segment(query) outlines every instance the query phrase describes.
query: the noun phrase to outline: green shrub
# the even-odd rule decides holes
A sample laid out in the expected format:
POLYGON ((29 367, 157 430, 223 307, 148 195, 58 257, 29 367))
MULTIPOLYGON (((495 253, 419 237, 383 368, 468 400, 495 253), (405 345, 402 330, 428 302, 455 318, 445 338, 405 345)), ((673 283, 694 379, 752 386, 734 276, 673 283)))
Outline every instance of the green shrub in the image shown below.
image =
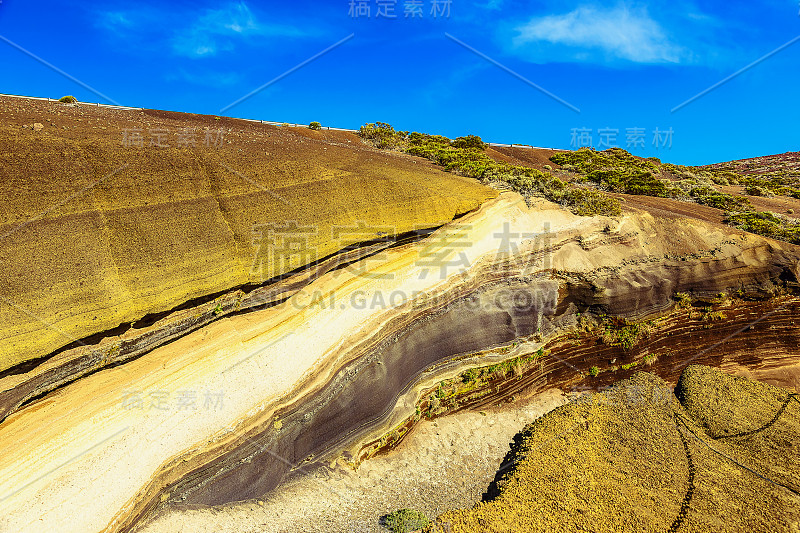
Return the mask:
POLYGON ((707 186, 693 188, 689 193, 691 197, 701 204, 727 211, 741 211, 751 209, 752 206, 747 198, 733 196, 725 193, 721 193, 707 186))
POLYGON ((750 211, 751 212, 735 213, 731 214, 726 218, 725 222, 745 231, 795 244, 800 244, 800 223, 779 218, 774 213, 750 211))
POLYGON ((604 320, 605 332, 602 339, 605 344, 622 347, 626 351, 630 350, 642 340, 650 336, 651 328, 649 323, 632 323, 622 319, 613 318, 604 320))
POLYGON ((614 168, 594 170, 586 175, 587 179, 594 182, 604 189, 615 192, 637 195, 641 195, 670 198, 683 195, 680 191, 663 180, 657 178, 649 171, 634 169, 615 167, 614 168))
POLYGON ((600 371, 599 367, 595 366, 592 366, 589 370, 589 375, 593 377, 597 377, 600 373, 600 371))
POLYGON ((570 208, 572 212, 580 216, 592 216, 596 215, 613 216, 619 216, 621 213, 621 204, 619 200, 595 190, 587 189, 572 188, 564 195, 566 198, 566 205, 570 208))
POLYGON ((446 137, 439 135, 432 135, 416 132, 409 133, 408 140, 410 145, 434 147, 442 147, 450 145, 450 140, 446 137))
POLYGON ((629 194, 659 197, 671 197, 675 196, 672 187, 668 187, 664 181, 656 178, 649 172, 639 172, 628 177, 625 184, 625 192, 629 194))
POLYGON ((571 165, 574 170, 583 174, 588 174, 596 170, 615 169, 624 173, 644 172, 659 173, 660 165, 654 160, 646 160, 638 158, 620 148, 613 148, 600 152, 590 148, 582 148, 573 152, 563 152, 556 154, 550 158, 551 161, 560 165, 571 165))
POLYGON ((487 146, 482 140, 479 136, 473 135, 469 135, 467 136, 459 137, 455 139, 450 143, 452 147, 458 148, 462 148, 467 149, 471 148, 480 150, 484 150, 487 146))
POLYGON ((484 152, 485 145, 478 136, 471 135, 451 141, 444 136, 419 133, 394 132, 393 127, 383 123, 362 125, 359 135, 363 138, 371 140, 379 148, 399 146, 408 154, 426 158, 442 166, 445 170, 481 180, 504 182, 512 189, 526 196, 538 196, 559 204, 582 216, 606 215, 615 216, 621 213, 620 201, 596 190, 580 188, 562 181, 548 173, 532 168, 495 161, 484 152))
POLYGON ((472 368, 462 373, 462 382, 466 384, 473 382, 480 378, 481 374, 480 370, 476 368, 472 368))
POLYGON ((67 96, 62 96, 59 100, 59 102, 68 103, 77 103, 77 99, 74 96, 70 95, 65 95, 67 96))
POLYGON ((757 185, 751 184, 746 186, 746 194, 753 196, 765 197, 772 196, 771 192, 765 187, 757 185))
MULTIPOLYGON (((640 159, 619 148, 614 148, 600 152, 586 147, 574 152, 563 152, 550 157, 551 161, 582 174, 587 180, 595 183, 601 188, 613 192, 661 197, 672 197, 683 196, 682 192, 668 182, 654 176, 662 170, 661 162, 658 158, 640 159)), ((678 167, 672 166, 676 172, 678 167)))
POLYGON ((369 141, 378 148, 383 149, 391 149, 396 147, 405 141, 409 133, 401 131, 395 131, 393 127, 389 124, 380 122, 373 123, 368 123, 360 127, 358 134, 364 139, 369 141))
POLYGON ((677 300, 679 307, 684 308, 692 306, 692 298, 690 294, 684 292, 680 292, 675 295, 675 300, 677 300))
POLYGON ((427 527, 430 524, 428 518, 421 512, 410 509, 401 509, 388 514, 383 519, 383 525, 395 533, 405 533, 427 527))
POLYGON ((320 123, 315 121, 316 122, 311 122, 308 126, 309 129, 314 130, 321 130, 322 127, 320 123))
POLYGON ((709 322, 718 321, 723 321, 727 318, 724 312, 720 311, 706 310, 701 317, 703 321, 709 322))

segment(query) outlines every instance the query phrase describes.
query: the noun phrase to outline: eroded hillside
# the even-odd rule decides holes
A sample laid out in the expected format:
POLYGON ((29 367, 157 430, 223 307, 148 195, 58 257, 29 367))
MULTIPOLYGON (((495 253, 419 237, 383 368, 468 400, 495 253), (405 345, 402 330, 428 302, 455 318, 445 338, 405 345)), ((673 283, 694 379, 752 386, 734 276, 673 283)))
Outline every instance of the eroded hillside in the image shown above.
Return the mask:
MULTIPOLYGON (((187 512, 216 514, 224 505, 255 499, 316 468, 352 469, 380 453, 389 453, 422 421, 466 409, 493 407, 545 388, 599 390, 647 366, 661 388, 676 381, 687 363, 704 363, 790 388, 800 383, 797 319, 800 247, 726 225, 722 209, 681 198, 615 193, 584 183, 563 181, 530 166, 542 161, 513 151, 465 152, 447 139, 419 135, 411 153, 375 149, 351 133, 277 127, 229 119, 150 111, 109 110, 58 104, 4 101, 0 148, 5 196, 2 301, 3 366, 0 395, 0 528, 11 530, 128 531, 155 517, 187 512), (427 160, 468 162, 473 170, 507 178, 520 192, 496 192, 453 165, 446 173, 427 160), (486 157, 508 157, 499 167, 486 157)), ((619 428, 609 413, 594 430, 606 435, 619 428)))

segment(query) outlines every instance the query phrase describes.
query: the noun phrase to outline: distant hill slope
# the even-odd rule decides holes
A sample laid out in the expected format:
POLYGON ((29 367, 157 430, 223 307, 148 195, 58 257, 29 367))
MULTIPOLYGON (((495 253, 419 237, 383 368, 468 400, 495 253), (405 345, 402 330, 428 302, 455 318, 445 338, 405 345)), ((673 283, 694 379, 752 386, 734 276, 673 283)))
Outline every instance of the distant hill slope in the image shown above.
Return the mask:
POLYGON ((753 175, 773 173, 785 173, 800 176, 800 152, 787 152, 787 153, 764 156, 708 165, 705 167, 728 170, 744 174, 753 175))
POLYGON ((242 120, 149 110, 119 110, 0 97, 0 255, 4 267, 0 279, 0 372, 86 337, 238 286, 260 283, 358 242, 440 225, 475 208, 497 193, 473 180, 442 172, 424 161, 371 149, 352 133, 269 126, 242 120))

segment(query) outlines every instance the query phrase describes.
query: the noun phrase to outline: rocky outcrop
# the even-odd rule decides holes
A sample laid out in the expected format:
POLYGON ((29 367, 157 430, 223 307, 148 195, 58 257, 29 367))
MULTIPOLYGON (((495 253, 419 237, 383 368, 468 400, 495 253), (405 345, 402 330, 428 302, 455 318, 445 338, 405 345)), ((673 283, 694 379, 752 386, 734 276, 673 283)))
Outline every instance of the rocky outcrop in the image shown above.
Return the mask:
POLYGON ((796 326, 800 305, 799 296, 781 296, 760 300, 729 299, 707 302, 697 301, 686 307, 678 307, 657 318, 626 325, 617 319, 601 321, 576 319, 579 313, 562 317, 554 334, 536 350, 537 343, 516 342, 483 352, 473 362, 505 356, 504 362, 475 367, 455 377, 433 382, 409 395, 407 401, 416 403, 416 411, 386 433, 351 452, 355 464, 397 446, 422 418, 436 418, 466 409, 481 409, 502 405, 522 395, 555 388, 567 391, 602 390, 644 368, 674 386, 687 364, 713 365, 729 373, 751 377, 790 390, 800 390, 800 331, 796 326), (618 335, 638 328, 646 333, 626 343, 619 342, 618 335))

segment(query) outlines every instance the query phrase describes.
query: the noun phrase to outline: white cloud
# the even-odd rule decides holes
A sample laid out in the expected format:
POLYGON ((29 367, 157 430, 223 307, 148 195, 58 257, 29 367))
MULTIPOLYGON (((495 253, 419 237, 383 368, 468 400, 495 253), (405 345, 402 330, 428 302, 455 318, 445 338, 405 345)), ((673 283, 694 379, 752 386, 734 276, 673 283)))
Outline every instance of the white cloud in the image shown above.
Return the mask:
POLYGON ((516 49, 533 61, 625 61, 637 63, 680 63, 686 56, 685 50, 672 42, 659 23, 652 19, 645 9, 633 9, 621 5, 613 8, 580 7, 566 14, 537 17, 516 28, 517 34, 512 41, 516 49))
POLYGON ((98 17, 97 24, 102 27, 112 30, 116 30, 120 27, 128 28, 132 27, 134 23, 130 18, 129 14, 121 12, 101 12, 98 17))
POLYGON ((232 51, 238 45, 268 38, 299 37, 310 35, 311 31, 304 31, 291 24, 267 24, 260 21, 244 1, 223 4, 219 7, 200 11, 150 6, 143 5, 137 10, 94 12, 95 24, 106 31, 114 38, 138 42, 140 47, 149 46, 154 50, 170 49, 175 55, 193 58, 212 57, 221 52, 232 51), (182 24, 174 24, 177 19, 182 24))
POLYGON ((185 81, 197 85, 213 87, 217 88, 231 86, 241 83, 241 76, 235 72, 210 71, 192 72, 182 69, 168 73, 164 78, 168 81, 185 81))
POLYGON ((502 9, 504 4, 505 0, 488 0, 483 4, 476 4, 477 7, 495 11, 502 9))
POLYGON ((218 9, 211 9, 206 11, 193 22, 189 27, 176 32, 172 40, 172 47, 175 54, 198 58, 215 55, 218 51, 231 51, 234 47, 234 40, 262 36, 285 37, 300 36, 304 33, 292 26, 282 25, 269 25, 258 22, 244 1, 218 9))

